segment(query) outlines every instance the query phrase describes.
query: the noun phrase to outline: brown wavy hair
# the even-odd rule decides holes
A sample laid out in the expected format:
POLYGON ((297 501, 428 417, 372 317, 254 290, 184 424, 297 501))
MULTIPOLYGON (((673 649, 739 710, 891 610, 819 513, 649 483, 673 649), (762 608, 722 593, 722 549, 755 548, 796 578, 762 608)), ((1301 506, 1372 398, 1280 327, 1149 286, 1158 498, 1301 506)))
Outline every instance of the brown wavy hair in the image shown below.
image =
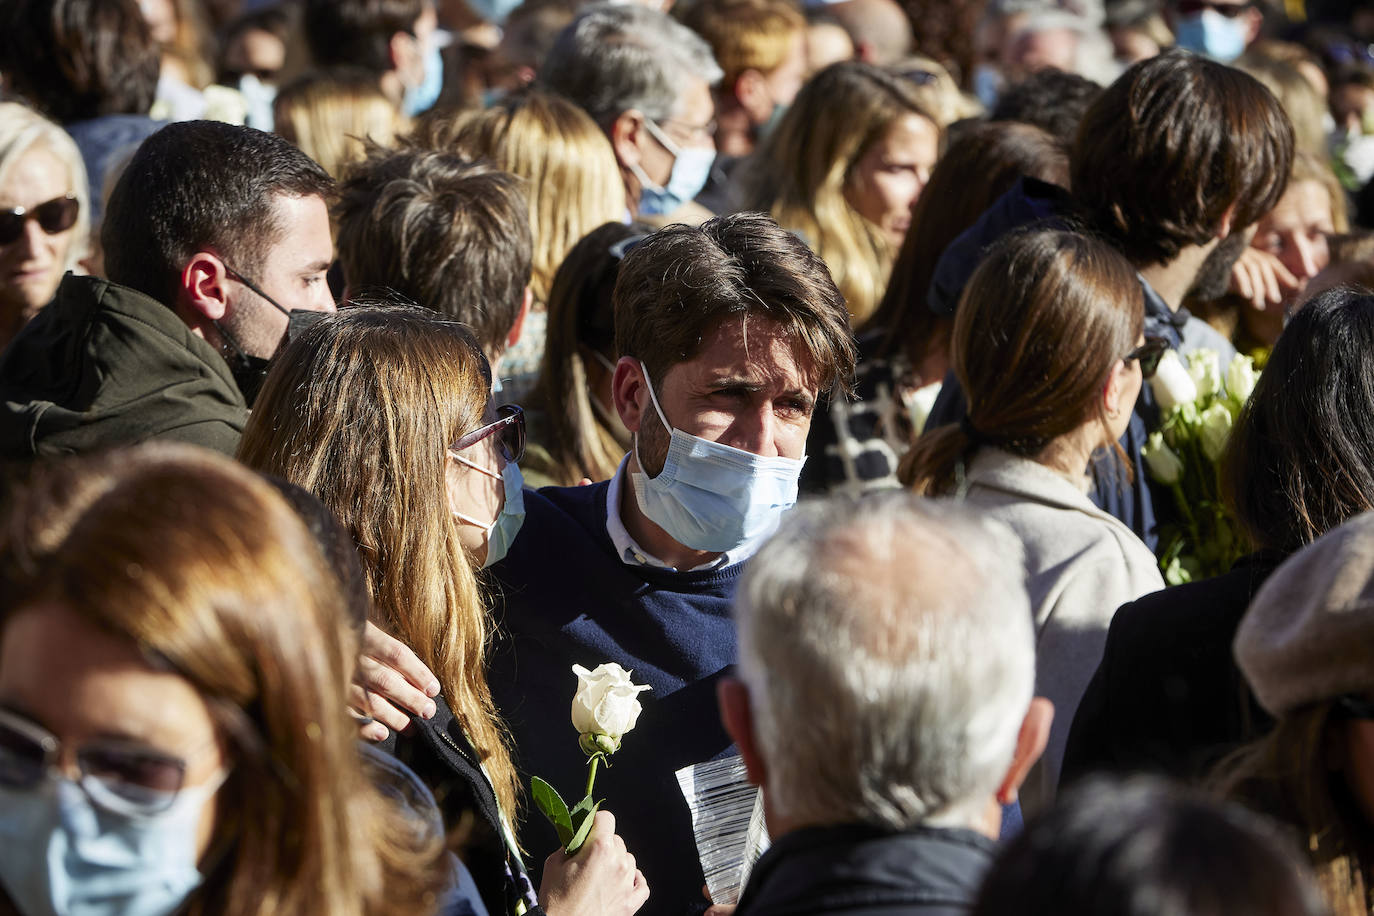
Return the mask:
POLYGON ((53 601, 134 642, 189 682, 204 698, 233 765, 218 793, 216 823, 204 861, 206 881, 179 911, 199 916, 370 916, 433 913, 446 874, 438 832, 422 838, 365 776, 353 725, 343 703, 356 652, 337 583, 302 520, 269 485, 227 458, 190 446, 159 444, 48 465, 16 493, 0 534, 0 629, 17 611, 53 601))
POLYGON ((952 367, 968 399, 967 424, 944 425, 920 435, 899 466, 899 480, 924 495, 944 495, 955 491, 959 470, 979 444, 987 444, 1030 459, 1095 416, 1107 428, 1101 391, 1111 369, 1131 350, 1143 329, 1143 292, 1133 267, 1109 245, 1083 235, 1057 230, 1038 230, 1011 235, 994 246, 971 278, 956 312, 952 345, 952 367), (971 425, 980 438, 976 443, 965 427, 971 425))
POLYGON ((463 547, 447 498, 448 445, 482 424, 490 396, 490 370, 479 343, 466 326, 415 306, 363 304, 325 316, 288 344, 273 364, 243 435, 237 457, 250 466, 281 477, 316 494, 350 532, 358 545, 373 603, 373 621, 411 648, 437 676, 444 696, 486 768, 504 811, 514 819, 518 792, 515 772, 486 678, 485 656, 491 625, 473 564, 463 547))

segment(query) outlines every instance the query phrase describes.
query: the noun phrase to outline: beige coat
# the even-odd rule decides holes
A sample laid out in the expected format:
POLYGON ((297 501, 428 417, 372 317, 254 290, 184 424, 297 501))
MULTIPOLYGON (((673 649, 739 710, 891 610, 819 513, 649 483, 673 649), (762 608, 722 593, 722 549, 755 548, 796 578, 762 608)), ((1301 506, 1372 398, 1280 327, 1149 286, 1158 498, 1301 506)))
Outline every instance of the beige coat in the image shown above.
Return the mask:
POLYGON ((1067 478, 1034 461, 991 448, 981 448, 971 463, 968 474, 967 502, 1012 529, 1024 545, 1028 587, 1037 635, 1037 694, 1053 701, 1055 712, 1048 748, 1022 790, 1022 803, 1029 813, 1048 804, 1054 794, 1069 729, 1077 706, 1102 657, 1109 624, 1118 606, 1165 587, 1155 557, 1129 527, 1092 504, 1087 495, 1067 478))

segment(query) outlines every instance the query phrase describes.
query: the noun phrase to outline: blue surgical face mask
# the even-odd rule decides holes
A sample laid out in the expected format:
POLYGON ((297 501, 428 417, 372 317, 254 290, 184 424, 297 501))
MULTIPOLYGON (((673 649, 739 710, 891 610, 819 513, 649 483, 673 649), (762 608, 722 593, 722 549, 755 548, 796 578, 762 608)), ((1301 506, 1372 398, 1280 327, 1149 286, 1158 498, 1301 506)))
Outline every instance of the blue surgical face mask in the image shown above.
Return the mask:
POLYGON ((423 79, 418 86, 405 88, 402 104, 403 112, 409 117, 415 117, 430 109, 437 101, 442 91, 444 83, 444 67, 442 55, 442 43, 438 31, 430 36, 425 53, 423 79))
POLYGON ((152 815, 117 814, 94 805, 85 788, 66 779, 50 778, 31 789, 0 789, 0 884, 24 916, 166 916, 176 911, 204 879, 196 867, 195 845, 201 810, 223 781, 223 775, 207 784, 181 790, 167 809, 152 815))
MULTIPOLYGON (((640 510, 679 543, 694 550, 725 552, 772 532, 784 512, 796 503, 799 476, 806 459, 766 458, 747 451, 697 437, 670 426, 655 396, 647 369, 640 364, 654 409, 664 428, 672 431, 663 470, 652 479, 643 471, 632 474, 632 482, 640 510)), ((642 469, 636 434, 634 447, 636 461, 642 469)))
POLYGON ((1222 63, 1231 63, 1245 51, 1248 23, 1244 16, 1228 18, 1211 9, 1205 9, 1199 14, 1180 18, 1177 22, 1176 42, 1179 47, 1202 54, 1222 63))
POLYGON ((466 0, 470 9, 485 21, 499 26, 504 24, 511 11, 521 4, 522 0, 466 0))
POLYGON ((644 215, 665 215, 673 213, 687 202, 694 200, 704 187, 710 175, 716 154, 714 148, 696 147, 681 148, 651 120, 645 119, 646 130, 675 158, 667 185, 660 186, 651 181, 637 164, 631 166, 631 171, 642 186, 638 211, 644 215))
MULTIPOLYGON (((499 475, 470 461, 458 454, 453 454, 454 459, 477 472, 502 480, 504 488, 504 503, 495 520, 486 526, 487 553, 482 568, 488 568, 504 558, 522 526, 526 514, 523 499, 523 477, 516 463, 509 460, 499 475)), ((477 527, 483 527, 484 523, 467 515, 454 511, 454 516, 477 527)))

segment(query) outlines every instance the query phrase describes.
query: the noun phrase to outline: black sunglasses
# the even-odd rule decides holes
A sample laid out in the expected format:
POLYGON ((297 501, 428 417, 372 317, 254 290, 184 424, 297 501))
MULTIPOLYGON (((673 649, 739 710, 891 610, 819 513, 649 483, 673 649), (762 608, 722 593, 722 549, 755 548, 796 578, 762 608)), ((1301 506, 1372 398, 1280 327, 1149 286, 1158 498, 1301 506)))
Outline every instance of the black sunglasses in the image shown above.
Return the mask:
POLYGON ((30 219, 35 219, 46 234, 53 235, 66 231, 74 225, 79 214, 80 205, 75 196, 70 194, 44 202, 32 208, 16 207, 0 212, 0 246, 11 244, 22 236, 26 222, 30 219))
POLYGON ((462 436, 449 447, 452 452, 460 452, 493 435, 499 435, 497 444, 502 456, 506 461, 518 463, 524 455, 526 442, 525 419, 523 410, 519 405, 509 404, 498 408, 497 412, 499 419, 462 436))
POLYGON ((1235 4, 1218 3, 1211 0, 1176 0, 1175 8, 1180 15, 1187 16, 1198 14, 1206 10, 1211 10, 1229 19, 1234 19, 1251 8, 1251 3, 1235 4))
POLYGON ((1147 337, 1145 343, 1131 351, 1122 358, 1125 363, 1134 360, 1139 361, 1143 378, 1148 379, 1153 377, 1157 370, 1160 362, 1164 355, 1170 348, 1168 340, 1162 337, 1147 337))

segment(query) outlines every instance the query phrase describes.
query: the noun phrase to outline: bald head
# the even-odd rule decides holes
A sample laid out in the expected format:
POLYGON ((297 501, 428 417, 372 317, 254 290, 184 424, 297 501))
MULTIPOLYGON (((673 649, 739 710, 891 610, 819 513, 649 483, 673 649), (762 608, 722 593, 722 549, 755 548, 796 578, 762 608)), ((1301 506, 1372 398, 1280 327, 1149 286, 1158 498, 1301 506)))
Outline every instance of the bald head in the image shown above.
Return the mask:
POLYGON ((853 41, 856 57, 879 66, 893 65, 912 52, 914 41, 910 22, 904 10, 893 0, 845 0, 826 6, 826 13, 844 28, 853 41))

